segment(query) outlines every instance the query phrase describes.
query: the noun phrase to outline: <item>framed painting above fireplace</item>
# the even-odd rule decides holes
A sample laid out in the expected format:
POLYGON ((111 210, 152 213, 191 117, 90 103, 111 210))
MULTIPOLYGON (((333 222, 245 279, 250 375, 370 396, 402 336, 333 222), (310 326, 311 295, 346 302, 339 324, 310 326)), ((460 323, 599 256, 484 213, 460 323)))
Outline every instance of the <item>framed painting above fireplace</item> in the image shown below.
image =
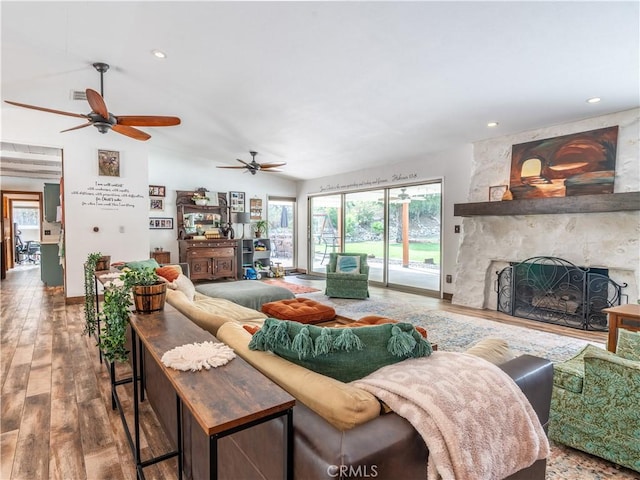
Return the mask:
POLYGON ((510 178, 510 189, 515 199, 558 197, 580 195, 613 193, 618 132, 618 126, 605 128, 513 145, 510 178))

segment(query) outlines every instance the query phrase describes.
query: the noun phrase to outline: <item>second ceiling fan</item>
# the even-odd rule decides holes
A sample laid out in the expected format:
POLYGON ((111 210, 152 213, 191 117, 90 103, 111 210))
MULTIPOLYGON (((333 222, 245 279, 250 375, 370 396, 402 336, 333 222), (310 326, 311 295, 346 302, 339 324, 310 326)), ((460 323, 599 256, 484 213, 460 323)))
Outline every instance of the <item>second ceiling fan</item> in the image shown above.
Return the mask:
POLYGON ((87 123, 61 131, 64 132, 79 129, 93 125, 103 134, 111 130, 138 140, 145 141, 149 139, 150 135, 134 127, 141 126, 152 127, 173 126, 181 124, 180 118, 172 116, 145 116, 137 115, 115 116, 108 111, 104 98, 103 87, 103 75, 109 69, 109 65, 105 63, 94 63, 93 67, 100 73, 100 93, 92 89, 86 89, 86 97, 92 111, 87 114, 68 112, 15 102, 7 100, 4 102, 17 106, 52 113, 86 119, 87 123))
POLYGON ((286 162, 278 162, 260 163, 256 162, 255 158, 258 153, 254 151, 250 151, 252 158, 252 162, 247 162, 241 159, 237 159, 238 162, 242 163, 242 165, 234 166, 217 166, 217 168, 244 169, 254 175, 259 171, 272 172, 279 172, 283 171, 278 168, 279 167, 286 165, 286 162))

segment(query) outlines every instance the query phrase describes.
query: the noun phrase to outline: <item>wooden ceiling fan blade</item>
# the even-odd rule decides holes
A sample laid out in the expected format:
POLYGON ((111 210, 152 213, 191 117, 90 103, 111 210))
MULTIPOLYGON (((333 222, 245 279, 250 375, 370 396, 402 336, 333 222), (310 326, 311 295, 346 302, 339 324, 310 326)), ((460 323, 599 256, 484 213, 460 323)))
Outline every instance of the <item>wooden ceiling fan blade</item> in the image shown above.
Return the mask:
POLYGON ((150 135, 135 128, 129 126, 121 125, 116 124, 112 126, 112 130, 116 131, 116 132, 130 137, 138 140, 145 141, 152 137, 150 135))
POLYGON ((269 168, 280 167, 286 165, 286 162, 271 162, 269 163, 264 163, 260 164, 260 166, 262 169, 269 168))
POLYGON ((148 126, 152 127, 173 126, 178 125, 182 122, 180 118, 172 116, 136 116, 129 115, 125 116, 116 116, 117 124, 128 126, 148 126))
POLYGON ((63 130, 59 133, 63 133, 66 132, 83 128, 87 127, 92 125, 92 122, 87 122, 89 123, 83 124, 78 126, 63 130))
POLYGON ((261 171, 268 172, 282 172, 283 170, 275 168, 262 168, 261 171))
POLYGON ((101 95, 97 91, 90 89, 86 89, 87 100, 93 112, 94 112, 106 119, 109 119, 109 113, 105 102, 101 95))
POLYGON ((42 107, 16 102, 5 100, 6 103, 13 105, 31 109, 57 114, 75 117, 82 118, 88 118, 87 114, 81 114, 63 111, 52 109, 42 107))
POLYGON ((244 168, 252 168, 252 166, 251 164, 246 162, 246 161, 240 159, 236 159, 237 161, 242 163, 245 167, 241 167, 244 168))

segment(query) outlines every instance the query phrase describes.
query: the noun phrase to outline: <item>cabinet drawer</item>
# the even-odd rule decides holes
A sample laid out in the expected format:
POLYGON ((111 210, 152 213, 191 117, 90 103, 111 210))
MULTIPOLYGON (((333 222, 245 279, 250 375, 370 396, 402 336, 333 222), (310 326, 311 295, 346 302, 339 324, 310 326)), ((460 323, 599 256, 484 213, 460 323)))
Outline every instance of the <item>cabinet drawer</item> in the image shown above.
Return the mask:
POLYGON ((218 248, 211 250, 212 254, 211 256, 216 257, 235 257, 234 248, 230 247, 227 248, 218 248))
POLYGON ((213 256, 215 256, 215 249, 203 248, 198 248, 196 249, 192 249, 188 250, 187 255, 188 258, 201 258, 205 257, 209 258, 213 256))

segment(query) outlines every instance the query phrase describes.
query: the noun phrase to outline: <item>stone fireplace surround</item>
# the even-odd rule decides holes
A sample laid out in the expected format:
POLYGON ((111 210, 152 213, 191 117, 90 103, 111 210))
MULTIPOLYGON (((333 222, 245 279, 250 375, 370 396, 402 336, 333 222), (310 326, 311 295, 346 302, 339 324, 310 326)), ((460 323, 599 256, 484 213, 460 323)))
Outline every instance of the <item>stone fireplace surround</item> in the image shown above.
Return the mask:
MULTIPOLYGON (((610 278, 620 284, 627 283, 628 287, 622 292, 628 296, 629 303, 636 303, 640 297, 638 290, 640 279, 640 210, 599 213, 541 214, 532 215, 476 216, 463 218, 460 244, 458 253, 454 292, 452 302, 458 305, 496 310, 497 301, 494 284, 497 278, 496 272, 511 262, 517 262, 535 256, 553 256, 563 258, 579 266, 608 268, 610 278)), ((469 197, 469 202, 483 202, 488 200, 489 186, 508 184, 511 159, 511 146, 519 143, 616 125, 620 126, 619 133, 614 192, 640 192, 639 125, 640 108, 563 125, 492 139, 474 144, 474 158, 469 197)))

